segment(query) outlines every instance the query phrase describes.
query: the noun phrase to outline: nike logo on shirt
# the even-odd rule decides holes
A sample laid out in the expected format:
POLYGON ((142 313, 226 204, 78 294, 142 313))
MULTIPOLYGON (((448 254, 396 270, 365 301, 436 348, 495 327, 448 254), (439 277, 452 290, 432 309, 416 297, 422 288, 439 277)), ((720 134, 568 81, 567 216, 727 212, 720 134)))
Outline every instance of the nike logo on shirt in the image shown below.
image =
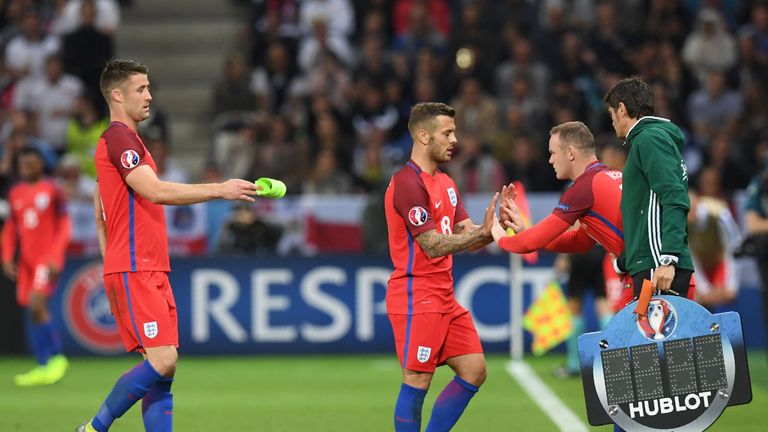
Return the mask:
POLYGON ((435 208, 439 208, 442 202, 443 201, 439 201, 435 204, 435 208))

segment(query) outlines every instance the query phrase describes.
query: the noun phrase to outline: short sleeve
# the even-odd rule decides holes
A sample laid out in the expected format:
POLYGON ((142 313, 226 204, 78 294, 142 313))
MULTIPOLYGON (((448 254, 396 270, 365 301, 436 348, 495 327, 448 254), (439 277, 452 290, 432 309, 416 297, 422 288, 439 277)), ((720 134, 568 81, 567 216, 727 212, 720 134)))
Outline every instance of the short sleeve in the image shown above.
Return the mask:
POLYGON ((590 211, 594 202, 594 197, 591 182, 583 181, 577 181, 563 193, 558 203, 552 213, 571 225, 590 211))
POLYGON ((126 129, 124 132, 120 131, 105 137, 108 156, 109 160, 117 168, 123 179, 136 168, 147 163, 146 158, 146 152, 143 145, 136 136, 126 129))
POLYGON ((434 230, 435 226, 434 218, 429 210, 429 195, 425 185, 417 174, 411 175, 403 175, 395 177, 395 187, 393 195, 393 201, 394 207, 397 212, 403 219, 408 230, 413 237, 430 230, 434 230))
POLYGON ((470 217, 463 204, 463 200, 457 190, 456 194, 457 196, 457 204, 455 209, 454 220, 454 224, 465 220, 470 218, 470 217))

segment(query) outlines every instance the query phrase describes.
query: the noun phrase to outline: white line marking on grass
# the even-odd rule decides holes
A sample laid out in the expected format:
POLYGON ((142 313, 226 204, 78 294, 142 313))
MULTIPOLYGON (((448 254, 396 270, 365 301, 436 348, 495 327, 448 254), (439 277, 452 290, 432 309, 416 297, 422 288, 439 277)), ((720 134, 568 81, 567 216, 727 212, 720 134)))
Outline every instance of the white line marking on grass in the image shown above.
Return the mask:
POLYGON ((570 410, 524 361, 511 361, 507 363, 507 371, 520 385, 528 394, 530 397, 541 409, 558 427, 561 432, 587 432, 588 428, 580 419, 577 415, 570 410))

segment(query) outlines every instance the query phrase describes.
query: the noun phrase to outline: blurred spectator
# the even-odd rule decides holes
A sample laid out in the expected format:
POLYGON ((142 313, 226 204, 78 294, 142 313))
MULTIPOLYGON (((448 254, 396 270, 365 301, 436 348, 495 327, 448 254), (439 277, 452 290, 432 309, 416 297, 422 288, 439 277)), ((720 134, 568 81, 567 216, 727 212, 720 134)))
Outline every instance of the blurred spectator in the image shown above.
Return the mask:
POLYGON ((307 178, 304 180, 302 189, 305 194, 332 195, 347 194, 353 192, 353 182, 351 177, 344 171, 339 169, 337 159, 335 153, 330 149, 323 149, 317 155, 307 178))
POLYGON ((711 309, 731 305, 738 293, 738 286, 737 270, 733 255, 734 251, 741 241, 739 230, 726 201, 718 196, 709 195, 704 189, 700 189, 701 193, 690 191, 690 209, 688 215, 688 240, 696 272, 696 301, 711 309))
POLYGON ((596 11, 596 24, 587 44, 595 57, 601 59, 598 66, 610 72, 620 73, 624 75, 630 74, 631 70, 626 59, 630 52, 630 44, 627 35, 623 33, 623 21, 619 19, 618 4, 614 1, 602 1, 597 4, 596 11))
POLYGON ((445 3, 439 0, 430 1, 426 0, 402 0, 399 4, 406 10, 408 21, 408 26, 400 26, 398 23, 403 12, 398 10, 398 5, 395 6, 395 34, 394 49, 404 55, 408 63, 413 63, 419 51, 424 48, 431 51, 443 52, 446 46, 446 34, 436 29, 433 18, 439 19, 441 12, 439 5, 445 3), (428 10, 426 3, 434 3, 428 10))
POLYGON ((53 147, 59 154, 65 151, 67 127, 74 112, 77 99, 83 92, 83 84, 79 79, 71 75, 64 74, 61 59, 55 55, 47 58, 45 62, 45 75, 41 77, 29 76, 19 82, 14 95, 13 106, 17 109, 26 110, 35 113, 38 136, 53 147))
POLYGON ((82 11, 84 3, 91 3, 94 11, 93 24, 98 31, 105 34, 112 34, 116 32, 120 24, 120 8, 118 3, 114 0, 68 0, 60 15, 54 19, 50 29, 52 33, 58 35, 63 35, 75 31, 83 22, 83 17, 82 11))
POLYGON ((47 173, 52 172, 56 165, 58 160, 58 155, 48 143, 38 138, 31 119, 30 114, 24 111, 15 109, 10 111, 8 118, 0 130, 0 139, 4 144, 3 150, 4 154, 6 150, 10 151, 9 157, 11 166, 15 163, 16 150, 28 145, 38 149, 43 155, 45 163, 45 169, 47 173))
POLYGON ((100 116, 94 105, 92 97, 89 93, 78 96, 75 106, 73 116, 67 127, 66 134, 66 152, 70 157, 78 157, 82 171, 87 176, 95 179, 96 175, 95 169, 94 158, 95 150, 101 135, 105 131, 109 125, 109 119, 104 116, 100 116))
POLYGON ((736 62, 738 53, 735 39, 727 30, 719 13, 715 9, 705 8, 699 14, 696 20, 696 26, 693 32, 689 34, 685 41, 682 52, 682 57, 687 66, 691 69, 702 86, 708 81, 708 75, 712 72, 726 73, 736 62))
POLYGON ((495 87, 495 96, 504 100, 508 100, 513 98, 513 84, 518 75, 525 74, 531 78, 531 92, 535 98, 543 99, 548 96, 550 77, 549 71, 545 65, 533 58, 533 52, 531 42, 526 38, 518 37, 512 45, 512 54, 510 60, 502 63, 496 68, 495 87))
POLYGON ((299 43, 298 60, 298 64, 303 71, 308 72, 320 62, 323 52, 330 51, 341 61, 348 66, 352 64, 354 60, 354 53, 346 35, 330 31, 325 18, 321 16, 316 16, 312 22, 311 32, 303 37, 299 43))
POLYGON ((544 123, 546 112, 546 104, 545 99, 540 99, 531 93, 531 78, 529 74, 525 73, 521 73, 516 75, 512 84, 511 98, 507 102, 507 107, 515 106, 520 108, 524 121, 528 128, 535 130, 540 130, 545 127, 544 123))
POLYGON ((446 0, 396 0, 393 9, 393 17, 395 36, 399 38, 410 32, 414 31, 414 26, 420 26, 432 28, 444 37, 450 34, 451 18, 451 10, 446 0), (429 14, 425 13, 429 10, 429 14))
POLYGON ((165 138, 160 135, 155 135, 151 136, 144 136, 143 141, 154 161, 157 169, 157 175, 160 180, 168 182, 181 183, 189 183, 189 177, 185 171, 178 165, 171 155, 171 149, 169 144, 165 138))
POLYGON ((383 89, 378 86, 380 85, 376 83, 369 86, 364 90, 359 104, 356 108, 352 120, 354 131, 359 135, 364 135, 369 133, 373 127, 385 132, 388 139, 392 139, 404 132, 404 119, 400 117, 400 113, 397 108, 387 103, 384 97, 383 89))
POLYGON ((65 154, 60 161, 56 171, 57 178, 67 199, 68 203, 74 202, 85 203, 92 207, 93 197, 93 193, 96 183, 95 179, 91 177, 83 175, 81 160, 79 156, 74 154, 65 154))
POLYGON ((22 33, 10 40, 5 48, 5 65, 14 77, 21 78, 28 75, 39 77, 45 74, 45 62, 48 57, 54 54, 59 50, 60 42, 56 36, 44 34, 38 11, 30 9, 24 13, 21 23, 22 33))
POLYGON ((321 112, 316 118, 309 150, 310 158, 314 159, 316 155, 325 150, 331 151, 339 163, 339 168, 344 171, 350 172, 351 162, 351 156, 353 145, 341 129, 339 120, 330 112, 321 112))
POLYGON ((525 187, 527 191, 558 191, 562 190, 562 182, 559 182, 553 174, 553 169, 547 163, 545 159, 542 155, 540 149, 545 148, 544 144, 538 145, 531 136, 522 135, 517 137, 514 141, 511 161, 504 166, 507 179, 520 181, 525 187))
MULTIPOLYGON (((90 93, 94 95, 100 95, 99 81, 101 72, 106 62, 114 56, 114 47, 112 37, 95 26, 96 7, 93 1, 87 0, 82 2, 80 10, 81 18, 79 26, 63 35, 62 48, 62 59, 66 72, 80 78, 90 93)), ((100 112, 106 111, 103 103, 99 100, 96 104, 100 112)))
POLYGON ((274 113, 281 108, 297 85, 296 74, 293 64, 293 60, 289 57, 289 53, 284 45, 278 42, 273 42, 266 48, 267 54, 264 65, 256 68, 251 76, 250 89, 256 96, 257 107, 274 113))
POLYGON ((349 102, 352 98, 352 81, 350 75, 333 52, 328 50, 321 53, 317 66, 307 73, 308 89, 310 95, 326 94, 335 109, 342 112, 347 112, 349 109, 349 102))
POLYGON ((749 171, 745 169, 745 164, 741 159, 742 155, 738 154, 734 149, 733 136, 728 133, 723 132, 715 135, 710 145, 708 154, 706 155, 705 160, 713 171, 705 169, 698 175, 703 178, 699 181, 700 194, 710 196, 718 196, 713 192, 716 185, 718 193, 723 188, 729 193, 736 190, 745 188, 749 181, 749 171), (712 189, 704 189, 710 185, 712 189), (711 177, 716 175, 716 179, 711 177))
POLYGON ((486 16, 492 11, 485 9, 488 3, 479 1, 475 2, 465 3, 460 11, 460 16, 458 24, 451 34, 450 43, 450 51, 455 57, 455 66, 469 74, 480 76, 484 80, 491 80, 496 61, 494 56, 497 52, 497 37, 495 37, 493 23, 488 21, 493 20, 494 16, 486 16))
POLYGON ((295 58, 296 42, 300 34, 298 22, 298 0, 276 0, 272 1, 261 1, 251 2, 251 10, 253 17, 253 23, 251 40, 253 45, 252 54, 253 65, 263 66, 265 62, 265 48, 273 43, 282 43, 291 53, 291 57, 295 58))
POLYGON ((676 48, 681 47, 685 40, 689 27, 686 21, 686 13, 682 1, 656 0, 650 0, 644 27, 644 35, 662 35, 673 42, 676 48))
POLYGON ((218 249, 219 253, 231 255, 274 255, 282 233, 282 228, 278 225, 270 223, 261 218, 252 205, 248 203, 239 203, 234 206, 230 219, 223 226, 218 249))
POLYGON ((739 31, 739 35, 740 39, 750 39, 756 50, 755 60, 765 68, 768 66, 768 4, 764 1, 756 1, 752 3, 750 18, 750 22, 742 27, 739 31))
POLYGON ((212 161, 218 172, 227 178, 245 178, 250 172, 257 154, 256 137, 260 131, 258 125, 254 122, 240 124, 238 127, 229 130, 221 131, 215 135, 213 144, 212 161))
POLYGON ((305 35, 311 33, 317 21, 320 20, 325 23, 330 36, 348 38, 355 29, 354 14, 354 10, 349 0, 304 0, 300 2, 299 17, 300 32, 305 35))
POLYGON ((361 61, 354 73, 354 82, 357 87, 356 92, 356 97, 361 97, 364 91, 364 87, 373 83, 381 83, 393 77, 395 73, 387 54, 384 50, 383 40, 378 36, 369 36, 362 41, 361 50, 361 61))
POLYGON ((503 166, 484 150, 482 143, 478 137, 466 134, 459 139, 457 146, 457 156, 448 164, 447 169, 459 190, 465 193, 491 193, 499 191, 506 181, 503 166))
POLYGON ((742 111, 742 98, 738 92, 727 87, 725 75, 721 72, 710 72, 705 87, 693 93, 688 100, 688 115, 694 137, 699 145, 707 146, 714 135, 720 131, 731 132, 742 111))
MULTIPOLYGON (((455 120, 457 130, 464 134, 475 137, 483 144, 491 143, 498 133, 499 113, 498 106, 493 98, 485 92, 477 78, 471 77, 465 79, 461 82, 459 95, 450 102, 456 111, 455 120)), ((460 190, 465 191, 461 186, 460 190)))
POLYGON ((757 50, 756 38, 746 36, 742 36, 738 39, 740 60, 738 67, 739 86, 742 94, 746 95, 750 88, 755 85, 760 84, 768 72, 768 57, 757 50), (761 56, 766 56, 766 58, 761 58, 761 56))
POLYGON ((250 171, 250 178, 268 177, 282 180, 286 184, 287 194, 297 194, 301 189, 301 182, 306 175, 307 167, 307 151, 305 143, 297 141, 292 125, 285 116, 275 115, 268 120, 269 128, 263 141, 258 144, 253 166, 250 171))
POLYGON ((245 58, 240 52, 236 52, 229 55, 225 60, 223 77, 214 85, 213 96, 212 110, 214 118, 223 113, 242 111, 253 111, 256 107, 256 95, 251 92, 250 83, 250 78, 248 72, 248 66, 245 58))
POLYGON ((22 33, 22 22, 27 1, 28 0, 9 0, 3 2, 0 6, 0 47, 5 47, 10 40, 22 33))

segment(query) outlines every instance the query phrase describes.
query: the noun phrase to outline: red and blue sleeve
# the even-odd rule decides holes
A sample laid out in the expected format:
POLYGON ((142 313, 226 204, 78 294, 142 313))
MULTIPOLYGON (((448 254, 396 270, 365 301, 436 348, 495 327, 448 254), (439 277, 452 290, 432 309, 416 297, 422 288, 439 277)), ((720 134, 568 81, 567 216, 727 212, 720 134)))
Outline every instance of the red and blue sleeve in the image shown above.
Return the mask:
POLYGON ((551 214, 537 224, 513 236, 506 237, 499 239, 498 243, 500 248, 511 253, 523 254, 537 251, 544 248, 570 227, 570 225, 562 219, 554 214, 551 214))
POLYGON ((107 137, 107 151, 109 160, 117 168, 123 179, 136 168, 147 163, 145 151, 144 147, 136 135, 126 128, 124 131, 116 131, 107 137))
POLYGON ((558 203, 552 213, 564 221, 570 226, 576 223, 577 220, 587 214, 592 208, 594 201, 594 196, 591 185, 591 181, 576 181, 572 186, 563 193, 558 203))
POLYGON ((394 182, 393 201, 394 207, 398 214, 402 217, 409 232, 413 238, 424 232, 435 229, 435 223, 429 208, 430 201, 428 192, 422 180, 416 173, 408 174, 403 173, 394 177, 394 182))

